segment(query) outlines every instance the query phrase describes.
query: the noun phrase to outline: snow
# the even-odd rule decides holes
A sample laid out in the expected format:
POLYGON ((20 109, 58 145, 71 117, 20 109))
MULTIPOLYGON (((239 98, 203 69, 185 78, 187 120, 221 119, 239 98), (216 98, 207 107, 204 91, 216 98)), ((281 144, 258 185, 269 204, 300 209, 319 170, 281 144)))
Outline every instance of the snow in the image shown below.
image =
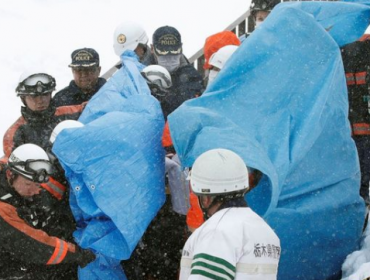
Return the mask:
MULTIPOLYGON (((71 70, 66 66, 70 63, 70 55, 73 50, 83 47, 92 47, 98 51, 101 59, 102 73, 108 70, 118 59, 113 52, 112 39, 115 26, 122 21, 131 20, 141 23, 150 37, 157 28, 164 25, 170 25, 176 27, 182 35, 185 56, 189 57, 202 47, 207 36, 223 30, 231 23, 248 9, 250 0, 232 0, 224 1, 216 0, 189 1, 180 3, 172 0, 153 1, 93 0, 2 0, 0 4, 0 34, 1 38, 0 69, 1 80, 0 87, 1 96, 0 109, 0 135, 4 134, 6 130, 20 115, 21 100, 15 96, 15 89, 20 75, 25 69, 36 66, 43 67, 56 78, 58 91, 66 86, 72 78, 71 70)), ((343 265, 344 275, 346 280, 362 279, 369 275, 370 263, 360 266, 365 262, 370 262, 370 227, 365 233, 362 249, 351 254, 343 265)), ((0 146, 2 150, 2 140, 0 146)))
POLYGON ((342 266, 343 276, 343 280, 362 280, 370 276, 370 226, 368 225, 364 232, 363 238, 360 250, 356 251, 349 255, 347 257, 345 261, 342 266))
MULTIPOLYGON (((206 37, 223 30, 246 11, 249 7, 250 0, 235 0, 223 1, 207 0, 197 1, 177 2, 172 0, 154 1, 100 0, 2 0, 0 4, 0 34, 1 38, 0 69, 1 80, 0 89, 1 94, 0 111, 0 136, 4 134, 6 130, 20 115, 21 100, 16 97, 15 91, 20 75, 25 69, 36 66, 44 69, 56 78, 57 90, 64 88, 72 78, 72 74, 68 66, 70 62, 70 55, 73 50, 83 47, 92 47, 99 52, 101 61, 102 73, 106 72, 111 66, 119 60, 113 50, 113 33, 115 28, 120 22, 131 20, 142 24, 150 38, 155 30, 160 26, 169 25, 176 27, 182 35, 183 46, 185 55, 190 57, 203 46, 206 37)), ((2 140, 0 146, 2 150, 2 140)))

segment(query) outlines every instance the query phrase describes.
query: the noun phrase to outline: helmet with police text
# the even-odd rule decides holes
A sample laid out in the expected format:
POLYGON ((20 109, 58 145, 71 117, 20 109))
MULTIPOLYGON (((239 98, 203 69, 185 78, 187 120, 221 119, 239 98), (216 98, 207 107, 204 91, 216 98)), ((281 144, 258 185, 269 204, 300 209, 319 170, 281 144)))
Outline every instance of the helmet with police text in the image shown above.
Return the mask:
POLYGON ((131 50, 134 51, 140 43, 141 44, 145 45, 148 43, 149 39, 143 27, 137 23, 128 21, 122 23, 117 26, 114 32, 113 41, 113 45, 116 55, 121 56, 121 54, 127 50, 131 50))
POLYGON ((17 96, 35 95, 42 95, 51 94, 55 90, 56 84, 55 78, 43 71, 45 70, 31 69, 33 70, 28 70, 22 73, 20 77, 18 85, 16 89, 17 96))
POLYGON ((50 137, 50 141, 52 144, 56 141, 55 140, 61 131, 65 129, 72 128, 76 128, 83 127, 84 125, 84 124, 78 121, 74 120, 66 120, 61 122, 53 129, 53 130, 50 137))
POLYGON ((236 197, 242 197, 249 189, 249 183, 248 170, 242 158, 231 150, 223 149, 212 149, 200 155, 195 161, 190 172, 190 184, 193 192, 197 195, 204 195, 236 197))
POLYGON ((35 182, 40 183, 44 183, 48 181, 49 177, 53 172, 53 168, 48 156, 46 152, 40 147, 34 144, 27 143, 29 144, 24 144, 16 148, 11 154, 8 161, 8 166, 11 171, 35 182))
POLYGON ((209 64, 221 70, 224 66, 227 61, 236 50, 237 50, 238 46, 230 45, 220 48, 216 53, 215 53, 212 55, 209 61, 209 64))
POLYGON ((282 1, 280 0, 252 0, 250 7, 250 11, 251 15, 255 17, 257 11, 260 11, 271 12, 274 7, 282 1))

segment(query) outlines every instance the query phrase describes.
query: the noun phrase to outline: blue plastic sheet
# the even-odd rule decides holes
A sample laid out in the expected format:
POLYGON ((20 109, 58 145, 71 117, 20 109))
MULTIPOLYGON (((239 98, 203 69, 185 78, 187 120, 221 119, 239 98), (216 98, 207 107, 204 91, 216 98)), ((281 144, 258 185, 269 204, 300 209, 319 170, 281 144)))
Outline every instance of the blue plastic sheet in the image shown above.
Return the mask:
POLYGON ((183 165, 189 167, 200 154, 212 148, 225 148, 233 150, 242 156, 248 166, 260 170, 265 174, 257 186, 247 196, 247 200, 252 209, 264 217, 281 239, 282 252, 277 279, 339 279, 341 266, 346 256, 357 248, 363 225, 365 209, 364 204, 359 195, 359 164, 355 145, 352 139, 347 113, 348 103, 346 83, 339 46, 352 42, 361 36, 369 23, 370 10, 366 5, 337 2, 303 2, 279 4, 263 24, 248 37, 233 55, 202 97, 187 101, 168 117, 174 145, 183 165))
POLYGON ((96 260, 83 269, 79 269, 79 279, 126 279, 119 260, 128 259, 149 224, 165 201, 164 186, 164 152, 161 142, 164 125, 163 115, 158 101, 150 95, 149 87, 139 73, 142 67, 133 52, 127 51, 122 56, 123 66, 88 103, 79 120, 85 124, 83 128, 63 130, 58 136, 54 144, 53 151, 58 158, 65 170, 71 186, 70 203, 78 227, 74 235, 77 243, 84 248, 92 249, 98 256, 96 260))

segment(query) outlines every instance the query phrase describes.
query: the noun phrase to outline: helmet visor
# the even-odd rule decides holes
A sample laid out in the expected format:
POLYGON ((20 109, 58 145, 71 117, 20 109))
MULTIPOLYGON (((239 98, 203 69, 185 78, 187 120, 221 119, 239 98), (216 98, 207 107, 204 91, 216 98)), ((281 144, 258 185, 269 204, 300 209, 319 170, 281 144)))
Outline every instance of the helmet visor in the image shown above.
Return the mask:
POLYGON ((30 76, 20 83, 16 89, 18 96, 21 95, 41 95, 50 93, 54 90, 56 85, 55 80, 54 78, 49 75, 45 74, 36 74, 30 76))

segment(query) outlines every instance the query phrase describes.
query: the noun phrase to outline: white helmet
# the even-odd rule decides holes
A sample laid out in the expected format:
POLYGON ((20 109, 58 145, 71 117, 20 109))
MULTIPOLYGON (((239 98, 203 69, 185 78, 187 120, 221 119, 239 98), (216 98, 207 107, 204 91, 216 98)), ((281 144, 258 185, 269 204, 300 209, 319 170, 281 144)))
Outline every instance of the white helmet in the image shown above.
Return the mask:
POLYGON ((158 86, 163 89, 167 89, 171 87, 172 83, 171 76, 167 69, 159 65, 151 65, 146 67, 141 71, 142 75, 146 80, 148 84, 154 84, 158 86))
POLYGON ((210 57, 209 64, 220 69, 222 69, 225 64, 227 61, 236 50, 238 47, 239 46, 232 45, 228 45, 221 48, 215 53, 210 57))
POLYGON ((16 173, 35 182, 44 183, 48 181, 49 177, 52 173, 53 169, 52 165, 46 152, 40 147, 34 144, 27 143, 29 144, 24 144, 16 148, 11 154, 8 161, 8 165, 11 170, 16 173))
POLYGON ((121 56, 122 53, 127 50, 131 50, 134 51, 139 44, 147 44, 149 40, 147 35, 145 31, 142 26, 134 22, 123 22, 117 26, 114 32, 113 41, 113 45, 116 55, 121 56))
POLYGON ((74 120, 67 120, 60 122, 53 130, 50 137, 50 141, 52 144, 54 143, 56 138, 61 131, 68 128, 74 128, 83 127, 84 125, 84 124, 78 121, 74 120))
POLYGON ((51 93, 55 90, 56 84, 55 80, 52 76, 48 74, 42 69, 30 69, 23 72, 20 77, 18 85, 16 89, 17 96, 34 95, 42 95, 51 93))
POLYGON ((248 170, 242 158, 232 151, 225 149, 214 149, 203 153, 194 162, 190 175, 190 184, 194 193, 198 195, 228 195, 243 196, 249 189, 249 183, 248 170))

